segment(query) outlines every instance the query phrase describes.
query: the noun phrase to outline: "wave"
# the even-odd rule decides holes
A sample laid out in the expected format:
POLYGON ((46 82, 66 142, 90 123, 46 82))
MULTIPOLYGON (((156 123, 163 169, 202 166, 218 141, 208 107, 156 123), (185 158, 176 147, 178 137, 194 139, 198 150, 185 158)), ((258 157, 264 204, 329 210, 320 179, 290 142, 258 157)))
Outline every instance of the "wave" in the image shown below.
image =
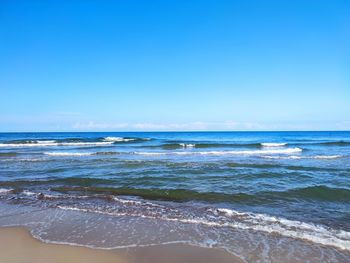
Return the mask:
MULTIPOLYGON (((318 225, 279 217, 271 216, 264 214, 239 212, 235 210, 223 208, 219 208, 215 210, 230 218, 239 218, 245 223, 240 227, 271 233, 276 233, 284 236, 311 241, 311 242, 320 244, 339 248, 345 250, 350 250, 350 232, 342 230, 337 230, 318 225)), ((241 226, 236 224, 237 227, 241 226)))
POLYGON ((340 155, 317 155, 319 156, 314 156, 311 158, 318 159, 335 159, 343 157, 340 155))
POLYGON ((344 157, 345 156, 339 155, 325 155, 307 156, 298 156, 292 155, 290 156, 262 156, 262 158, 271 159, 336 159, 344 157))
MULTIPOLYGON (((208 208, 206 211, 211 217, 202 216, 180 217, 169 215, 162 213, 162 217, 157 214, 144 214, 137 211, 108 211, 97 208, 83 207, 79 207, 72 205, 58 205, 57 208, 64 210, 88 213, 92 213, 113 216, 123 216, 140 217, 155 220, 169 221, 186 224, 203 225, 218 228, 229 228, 258 231, 282 236, 290 238, 306 240, 314 243, 338 248, 344 250, 350 250, 350 232, 328 228, 323 226, 284 218, 271 216, 263 214, 244 212, 223 208, 208 208)), ((124 202, 132 206, 140 203, 130 202, 124 202)))
POLYGON ((191 144, 181 143, 179 145, 184 148, 191 148, 195 147, 195 144, 191 144))
POLYGON ((318 199, 324 201, 350 201, 350 189, 342 188, 331 188, 327 186, 321 185, 315 185, 317 186, 313 186, 302 188, 292 189, 286 192, 282 192, 282 196, 283 195, 287 197, 292 197, 297 196, 295 197, 306 199, 318 199))
POLYGON ((157 200, 181 202, 192 201, 223 202, 256 202, 260 203, 283 198, 286 199, 294 198, 301 199, 315 199, 323 201, 340 202, 350 201, 350 190, 343 188, 331 188, 327 186, 319 185, 302 188, 291 189, 286 191, 264 191, 253 194, 239 193, 231 194, 216 192, 199 192, 194 190, 182 189, 165 189, 153 188, 149 189, 137 188, 124 188, 102 187, 67 187, 69 186, 55 187, 51 188, 51 190, 64 193, 75 192, 80 192, 98 194, 102 194, 130 196, 136 196, 151 200, 157 200))
POLYGON ((118 137, 108 136, 101 139, 104 141, 115 142, 136 142, 147 141, 151 140, 150 138, 146 138, 130 137, 118 137))
POLYGON ((121 153, 113 151, 109 151, 107 152, 98 152, 92 153, 95 155, 116 155, 121 153))
POLYGON ((186 141, 168 141, 168 142, 159 146, 144 146, 147 147, 153 147, 157 148, 160 147, 166 149, 174 149, 183 148, 184 145, 190 145, 194 148, 199 148, 197 149, 206 148, 260 148, 263 146, 259 143, 230 143, 210 142, 206 142, 186 141))
POLYGON ((286 143, 262 143, 260 144, 264 147, 280 147, 285 146, 288 144, 286 143))
POLYGON ((329 142, 325 142, 315 143, 313 144, 328 146, 350 146, 350 142, 348 141, 333 141, 329 142))
POLYGON ((14 157, 18 155, 18 153, 14 152, 0 152, 0 157, 14 157))
POLYGON ((140 141, 151 140, 146 138, 111 137, 107 137, 94 139, 86 139, 72 138, 52 140, 17 140, 0 143, 0 147, 40 147, 61 146, 105 146, 112 145, 116 143, 125 142, 135 142, 140 141))
POLYGON ((35 141, 37 142, 19 143, 0 143, 0 147, 40 147, 59 146, 102 146, 111 145, 115 142, 57 142, 53 141, 47 142, 41 141, 43 142, 39 142, 35 141))
POLYGON ((89 156, 95 154, 92 152, 44 152, 45 155, 54 156, 89 156))
POLYGON ((44 152, 45 155, 56 156, 83 156, 100 155, 115 155, 120 154, 119 152, 111 151, 107 152, 44 152))
POLYGON ((0 189, 0 195, 9 193, 13 191, 15 189, 1 188, 0 189))
MULTIPOLYGON (((281 169, 285 169, 297 171, 342 171, 350 171, 350 169, 335 168, 329 167, 306 166, 300 165, 286 165, 275 163, 236 163, 228 162, 230 163, 225 163, 224 166, 231 167, 253 168, 260 169, 275 169, 273 168, 281 169)), ((271 173, 271 170, 267 172, 271 173)), ((280 156, 275 156, 278 157, 280 156)), ((287 158, 289 157, 284 157, 287 158)))
POLYGON ((254 155, 275 154, 289 154, 302 152, 302 148, 287 148, 283 149, 277 149, 255 150, 251 150, 229 151, 188 151, 166 152, 134 152, 134 154, 145 155, 167 155, 171 154, 176 155, 254 155))

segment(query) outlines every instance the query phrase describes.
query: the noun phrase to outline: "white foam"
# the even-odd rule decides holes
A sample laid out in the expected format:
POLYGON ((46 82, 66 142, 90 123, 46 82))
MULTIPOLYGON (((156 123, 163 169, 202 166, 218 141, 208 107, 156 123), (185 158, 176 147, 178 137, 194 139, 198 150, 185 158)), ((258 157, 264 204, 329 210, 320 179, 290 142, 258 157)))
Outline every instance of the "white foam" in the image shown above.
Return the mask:
POLYGON ((59 143, 58 146, 101 146, 110 145, 114 143, 112 142, 68 142, 66 143, 59 143))
POLYGON ((113 200, 119 202, 123 204, 136 205, 140 205, 143 203, 140 201, 132 200, 122 199, 117 197, 113 197, 113 200))
MULTIPOLYGON (((217 212, 224 213, 230 220, 222 222, 217 220, 211 221, 204 218, 198 218, 194 217, 188 218, 171 218, 164 216, 160 217, 156 216, 133 213, 121 212, 110 212, 86 208, 82 208, 67 206, 63 206, 59 205, 58 208, 65 210, 102 214, 112 216, 128 216, 178 222, 197 225, 199 224, 214 227, 228 227, 238 229, 258 231, 274 234, 278 234, 286 237, 305 240, 315 243, 328 246, 336 247, 345 250, 350 251, 350 233, 342 230, 336 230, 313 224, 260 214, 248 213, 244 213, 229 209, 216 209, 215 215, 217 212)), ((208 209, 212 211, 213 213, 213 209, 208 209)))
POLYGON ((105 137, 104 139, 105 141, 116 142, 125 142, 137 140, 135 138, 131 138, 115 137, 105 137))
POLYGON ((262 156, 262 158, 271 159, 335 159, 343 157, 340 155, 326 155, 308 156, 298 156, 292 155, 290 156, 262 156))
POLYGON ((262 158, 269 159, 302 159, 302 157, 300 156, 290 155, 292 156, 272 156, 266 155, 268 156, 262 156, 262 158))
POLYGON ((21 194, 23 194, 27 196, 35 196, 39 194, 37 193, 26 190, 25 190, 21 192, 23 193, 21 194))
POLYGON ((98 142, 64 142, 46 141, 40 141, 42 142, 24 143, 0 143, 0 147, 41 147, 60 146, 104 146, 113 144, 113 142, 112 141, 98 142))
POLYGON ((44 152, 45 155, 54 156, 87 156, 92 155, 95 153, 89 152, 44 152))
POLYGON ((0 143, 0 147, 35 147, 52 146, 57 146, 58 144, 59 143, 47 142, 43 142, 39 143, 33 142, 31 143, 0 143))
POLYGON ((53 140, 39 140, 35 142, 39 144, 41 144, 54 143, 57 141, 53 140))
POLYGON ((287 145, 287 143, 262 143, 260 144, 264 147, 281 147, 287 145))
POLYGON ((0 195, 5 194, 6 194, 12 191, 14 189, 0 188, 0 195))
POLYGON ((191 148, 195 147, 195 144, 191 144, 181 143, 179 145, 183 147, 184 148, 191 148))
POLYGON ((315 156, 312 158, 317 159, 335 159, 343 157, 340 155, 317 155, 319 156, 315 156))
POLYGON ((225 213, 229 218, 238 215, 243 222, 247 223, 248 227, 252 229, 272 233, 277 233, 283 236, 302 239, 317 243, 324 245, 333 246, 346 250, 350 250, 350 232, 342 230, 336 230, 324 227, 324 226, 293 220, 263 214, 247 213, 243 213, 228 209, 219 209, 217 211, 225 213))
POLYGON ((272 149, 260 150, 228 151, 194 151, 188 152, 184 151, 170 152, 135 152, 135 154, 146 155, 167 155, 171 154, 176 155, 254 155, 275 154, 290 154, 295 153, 302 152, 302 148, 288 148, 284 149, 272 149))
POLYGON ((130 205, 147 206, 157 207, 161 207, 163 206, 154 203, 143 200, 142 201, 126 199, 122 199, 118 197, 114 196, 112 199, 122 204, 130 205))

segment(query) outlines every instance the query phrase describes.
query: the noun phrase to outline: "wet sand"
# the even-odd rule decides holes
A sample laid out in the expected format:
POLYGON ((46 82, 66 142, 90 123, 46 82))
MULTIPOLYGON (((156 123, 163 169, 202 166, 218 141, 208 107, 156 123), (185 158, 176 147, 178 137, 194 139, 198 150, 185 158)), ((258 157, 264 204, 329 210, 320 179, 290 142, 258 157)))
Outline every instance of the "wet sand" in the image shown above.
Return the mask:
POLYGON ((76 246, 44 243, 32 237, 28 230, 18 227, 10 227, 8 228, 0 228, 0 263, 77 263, 81 262, 88 263, 94 263, 98 262, 105 263, 195 263, 242 263, 242 260, 224 251, 218 249, 202 248, 186 245, 164 245, 135 248, 110 250, 94 249, 76 246))

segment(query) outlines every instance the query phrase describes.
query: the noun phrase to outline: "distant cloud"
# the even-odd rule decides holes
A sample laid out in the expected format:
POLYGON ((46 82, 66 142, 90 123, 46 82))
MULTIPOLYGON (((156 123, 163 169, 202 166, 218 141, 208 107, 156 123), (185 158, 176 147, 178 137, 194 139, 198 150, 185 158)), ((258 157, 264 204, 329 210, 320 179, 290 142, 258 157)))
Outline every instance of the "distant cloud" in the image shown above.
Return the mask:
POLYGON ((116 130, 123 129, 128 127, 128 124, 124 123, 115 124, 103 123, 96 123, 92 121, 84 123, 81 122, 78 122, 74 124, 73 124, 72 128, 76 130, 116 130))
POLYGON ((192 123, 177 123, 165 124, 145 123, 139 123, 130 125, 131 128, 143 130, 204 130, 209 128, 209 127, 206 123, 200 122, 194 122, 192 123))
POLYGON ((71 127, 73 130, 86 131, 277 131, 310 130, 308 131, 317 130, 350 130, 350 121, 329 122, 325 123, 316 121, 302 122, 304 123, 294 122, 281 122, 277 123, 273 122, 243 122, 228 120, 227 121, 217 122, 208 122, 198 121, 182 123, 157 123, 151 122, 129 123, 99 122, 92 121, 82 122, 82 121, 74 123, 71 127))
POLYGON ((205 122, 199 121, 184 123, 167 123, 169 124, 159 123, 146 122, 140 123, 103 123, 91 121, 87 122, 77 122, 71 127, 75 130, 103 130, 108 131, 117 130, 126 131, 124 130, 137 131, 217 131, 224 130, 222 131, 239 130, 264 130, 268 129, 269 125, 264 125, 256 123, 246 122, 236 122, 232 121, 216 122, 205 122))

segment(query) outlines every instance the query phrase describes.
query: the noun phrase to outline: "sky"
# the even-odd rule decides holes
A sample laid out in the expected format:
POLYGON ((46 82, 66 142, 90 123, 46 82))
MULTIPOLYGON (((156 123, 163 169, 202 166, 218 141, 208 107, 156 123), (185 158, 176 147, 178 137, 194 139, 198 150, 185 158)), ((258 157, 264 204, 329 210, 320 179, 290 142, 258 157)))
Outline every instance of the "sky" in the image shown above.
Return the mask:
POLYGON ((289 1, 182 0, 122 1, 31 1, 1 0, 0 5, 0 132, 25 131, 137 131, 246 130, 350 130, 350 1, 327 0, 289 1))

